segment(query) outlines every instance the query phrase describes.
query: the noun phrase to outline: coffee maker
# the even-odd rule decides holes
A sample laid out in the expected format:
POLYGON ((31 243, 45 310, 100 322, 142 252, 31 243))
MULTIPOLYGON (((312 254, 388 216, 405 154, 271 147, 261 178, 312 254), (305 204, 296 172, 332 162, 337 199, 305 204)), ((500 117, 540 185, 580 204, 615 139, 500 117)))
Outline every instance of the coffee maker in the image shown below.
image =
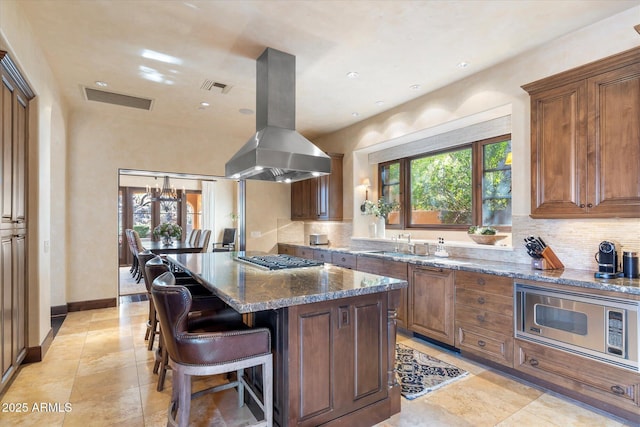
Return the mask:
POLYGON ((618 252, 615 243, 608 241, 602 241, 599 246, 599 251, 596 253, 595 258, 598 263, 598 271, 593 275, 597 278, 611 278, 622 277, 623 273, 619 269, 619 265, 618 252))

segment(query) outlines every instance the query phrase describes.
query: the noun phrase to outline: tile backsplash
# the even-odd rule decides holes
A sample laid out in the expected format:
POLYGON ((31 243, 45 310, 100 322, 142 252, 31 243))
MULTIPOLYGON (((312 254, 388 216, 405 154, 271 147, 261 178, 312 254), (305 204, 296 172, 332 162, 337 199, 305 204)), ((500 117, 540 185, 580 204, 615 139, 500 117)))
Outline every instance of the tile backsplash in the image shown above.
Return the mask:
MULTIPOLYGON (((605 240, 614 242, 622 256, 622 251, 633 251, 640 252, 640 220, 622 218, 600 219, 533 219, 526 215, 512 217, 512 248, 484 248, 480 245, 475 246, 463 245, 457 246, 455 241, 449 240, 447 249, 452 257, 460 257, 530 264, 531 260, 524 246, 524 238, 530 235, 540 236, 554 251, 566 268, 596 271, 598 267, 594 257, 600 243, 605 240)), ((390 239, 380 240, 352 239, 353 227, 352 222, 294 221, 287 219, 278 219, 278 242, 309 244, 309 234, 316 233, 328 234, 331 247, 344 247, 356 249, 389 249, 392 244, 390 239)))

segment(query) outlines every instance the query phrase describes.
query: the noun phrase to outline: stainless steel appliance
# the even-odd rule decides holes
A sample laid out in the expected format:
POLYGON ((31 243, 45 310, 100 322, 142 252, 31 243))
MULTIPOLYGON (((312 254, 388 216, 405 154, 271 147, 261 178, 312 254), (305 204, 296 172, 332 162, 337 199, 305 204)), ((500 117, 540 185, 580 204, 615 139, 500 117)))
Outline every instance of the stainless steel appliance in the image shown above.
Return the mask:
POLYGON ((523 283, 516 283, 515 292, 515 307, 516 337, 560 349, 638 372, 639 368, 639 333, 640 329, 639 310, 640 302, 636 301, 554 289, 547 289, 523 283))
POLYGON ((309 244, 312 245, 328 245, 328 238, 327 234, 310 234, 309 237, 309 244))
POLYGON ((281 254, 277 255, 269 255, 247 256, 238 256, 237 260, 262 268, 272 270, 276 270, 293 268, 312 267, 320 266, 324 264, 324 262, 311 259, 307 259, 298 257, 281 254))

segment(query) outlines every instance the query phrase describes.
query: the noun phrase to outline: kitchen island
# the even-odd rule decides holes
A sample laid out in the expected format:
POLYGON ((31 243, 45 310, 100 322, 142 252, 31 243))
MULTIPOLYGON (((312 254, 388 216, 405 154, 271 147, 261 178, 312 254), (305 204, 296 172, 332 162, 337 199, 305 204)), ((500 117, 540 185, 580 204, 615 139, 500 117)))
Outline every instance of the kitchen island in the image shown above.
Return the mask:
MULTIPOLYGON (((400 411, 400 389, 394 373, 397 309, 400 299, 400 290, 408 285, 406 281, 347 269, 329 264, 319 266, 276 270, 269 270, 240 261, 237 257, 256 253, 231 252, 227 253, 182 254, 167 256, 168 261, 184 270, 237 311, 246 315, 246 322, 253 326, 267 326, 272 331, 274 366, 274 424, 281 426, 356 425, 373 425, 400 411)), ((248 380, 261 396, 260 373, 247 370, 248 380)))

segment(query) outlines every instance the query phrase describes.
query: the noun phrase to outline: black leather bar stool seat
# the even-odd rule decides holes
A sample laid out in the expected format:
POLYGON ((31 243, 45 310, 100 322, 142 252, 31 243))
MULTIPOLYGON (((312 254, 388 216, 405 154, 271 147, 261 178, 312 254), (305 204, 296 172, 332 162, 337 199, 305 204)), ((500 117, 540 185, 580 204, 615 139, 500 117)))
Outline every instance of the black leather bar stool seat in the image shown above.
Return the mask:
POLYGON ((215 375, 232 372, 236 373, 236 381, 198 392, 193 397, 234 387, 238 389, 238 401, 240 406, 244 405, 244 390, 248 392, 264 413, 264 420, 254 425, 259 426, 272 426, 273 410, 273 376, 270 331, 266 328, 250 328, 241 323, 235 324, 214 318, 208 321, 193 323, 189 316, 192 310, 192 296, 185 287, 176 285, 174 276, 169 271, 155 279, 152 285, 152 295, 163 333, 165 347, 169 355, 169 363, 173 372, 172 400, 169 409, 168 424, 185 427, 189 424, 190 402, 192 398, 191 376, 215 375), (242 370, 261 365, 263 389, 263 397, 261 402, 244 380, 242 370))

